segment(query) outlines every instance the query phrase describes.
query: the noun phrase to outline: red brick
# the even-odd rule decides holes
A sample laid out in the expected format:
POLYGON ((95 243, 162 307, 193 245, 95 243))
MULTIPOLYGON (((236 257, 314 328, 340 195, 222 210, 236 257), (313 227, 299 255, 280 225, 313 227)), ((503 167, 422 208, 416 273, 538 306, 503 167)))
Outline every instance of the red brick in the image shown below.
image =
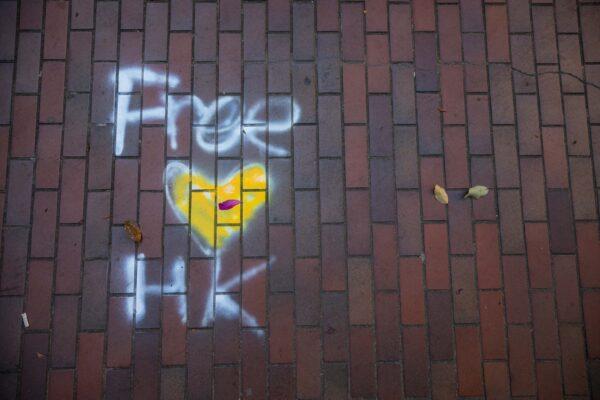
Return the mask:
POLYGON ((553 7, 539 7, 532 7, 532 16, 536 54, 536 61, 539 63, 556 63, 558 60, 556 42, 556 34, 555 29, 553 7))
POLYGON ((454 351, 453 347, 452 306, 451 291, 429 291, 427 295, 428 310, 429 344, 430 358, 433 360, 449 360, 453 359, 454 351))
POLYGON ((68 15, 69 11, 67 2, 53 1, 47 3, 46 8, 44 35, 44 59, 64 59, 66 54, 67 42, 67 35, 68 15))
MULTIPOLYGON (((415 83, 417 91, 435 91, 439 90, 439 86, 437 70, 437 65, 436 38, 434 33, 417 33, 414 35, 415 57, 415 71, 416 69, 415 83)), ((419 4, 425 4, 426 0, 418 3, 419 4)), ((417 10, 413 10, 415 13, 415 22, 417 10)))
POLYGON ((487 38, 488 62, 510 62, 510 56, 508 34, 508 30, 507 11, 506 6, 498 5, 486 5, 485 9, 487 38))
POLYGON ((443 65, 441 68, 441 91, 443 115, 444 124, 465 124, 465 112, 463 78, 463 70, 461 66, 455 65, 443 65))
MULTIPOLYGON (((558 41, 560 60, 560 70, 575 76, 563 75, 562 82, 562 88, 565 93, 583 93, 583 83, 576 78, 583 79, 583 69, 580 44, 579 43, 579 37, 575 35, 558 35, 558 41)), ((558 22, 558 17, 561 13, 557 13, 557 24, 558 22)))
POLYGON ((404 392, 403 387, 403 383, 401 378, 402 374, 402 369, 400 365, 392 364, 379 364, 377 367, 377 387, 378 385, 377 393, 378 399, 387 400, 396 398, 404 392))
POLYGON ((57 369, 55 370, 50 370, 48 380, 48 394, 47 396, 48 400, 73 400, 74 374, 74 370, 69 369, 67 370, 57 369))
POLYGON ((57 211, 57 196, 56 192, 43 192, 39 191, 35 193, 34 201, 31 246, 31 251, 30 255, 33 257, 54 257, 54 252, 57 211))
POLYGON ((85 160, 79 159, 63 159, 62 166, 62 178, 60 192, 60 223, 78 223, 83 220, 84 195, 85 173, 85 160))
POLYGON ((93 29, 94 3, 89 0, 74 0, 70 3, 72 4, 71 10, 72 18, 71 16, 72 29, 93 29))
POLYGON ((371 253, 371 237, 369 215, 369 195, 367 191, 346 191, 347 210, 352 210, 352 213, 347 212, 347 243, 349 255, 366 255, 371 253))
POLYGON ((600 237, 598 231, 598 224, 594 223, 585 223, 581 222, 576 225, 578 243, 577 241, 578 255, 578 264, 580 279, 580 283, 582 287, 600 287, 600 271, 595 267, 600 253, 600 237))
POLYGON ((77 320, 77 315, 79 303, 78 297, 74 296, 57 296, 54 302, 53 324, 51 350, 52 348, 51 361, 52 367, 74 367, 76 359, 77 320))
MULTIPOLYGON (((293 366, 287 365, 274 365, 270 367, 270 380, 269 393, 271 397, 290 400, 295 398, 294 370, 293 366)), ((270 4, 274 1, 271 0, 270 4)))
MULTIPOLYGON (((212 331, 208 330, 190 330, 188 334, 188 355, 187 370, 188 374, 187 389, 188 395, 193 397, 210 398, 212 391, 212 372, 213 368, 212 361, 212 331)), ((248 333, 243 337, 246 338, 254 333, 248 333)), ((244 345, 243 352, 248 348, 244 345)))
POLYGON ((539 96, 539 100, 542 125, 562 125, 564 121, 563 117, 559 78, 556 72, 558 71, 557 66, 544 65, 542 66, 538 66, 537 72, 538 76, 539 96))
POLYGON ((499 241, 498 228, 496 224, 475 224, 475 237, 477 254, 476 258, 477 266, 478 287, 482 289, 502 288, 501 277, 501 273, 499 255, 499 241))
POLYGON ((150 331, 135 332, 134 345, 134 354, 135 366, 133 374, 133 399, 157 399, 160 379, 160 355, 159 351, 160 341, 160 337, 158 332, 150 331))
MULTIPOLYGON (((470 34, 463 34, 463 42, 465 65, 465 88, 467 92, 478 92, 487 91, 488 87, 488 77, 486 63, 486 45, 484 35, 479 33, 474 33, 470 34)), ((478 5, 469 5, 470 9, 474 9, 482 6, 478 5)), ((472 3, 473 0, 466 0, 472 3)), ((463 16, 465 15, 463 8, 463 16)))
POLYGON ((593 175, 591 161, 589 158, 580 158, 570 157, 570 168, 574 215, 575 219, 597 219, 597 213, 596 209, 597 205, 595 196, 589 194, 594 193, 593 184, 593 175))
POLYGON ((556 302, 558 318, 559 322, 581 322, 581 306, 579 290, 579 284, 576 266, 576 261, 574 256, 553 256, 552 260, 553 266, 554 276, 556 284, 556 302))
POLYGON ((516 139, 514 129, 507 127, 494 127, 494 146, 496 165, 496 175, 498 187, 515 187, 519 186, 519 175, 517 157, 516 139))
POLYGON ((390 52, 392 62, 407 62, 413 60, 413 41, 411 25, 411 12, 410 5, 406 4, 390 4, 389 7, 390 31, 390 52))
POLYGON ((132 333, 134 302, 134 298, 130 297, 111 297, 109 300, 109 312, 107 332, 106 365, 109 367, 129 367, 131 363, 132 341, 132 333))
POLYGON ((539 398, 548 399, 555 399, 557 400, 562 398, 562 383, 560 367, 560 363, 552 361, 547 361, 543 362, 539 361, 536 364, 536 370, 538 386, 537 386, 539 398))
POLYGON ((92 105, 91 122, 99 124, 112 124, 115 120, 114 116, 115 90, 116 83, 114 79, 116 72, 116 67, 115 63, 105 62, 95 62, 93 69, 94 74, 92 91, 92 105))
POLYGON ((566 136, 568 155, 578 155, 582 156, 589 155, 589 131, 587 125, 587 116, 584 97, 579 95, 575 96, 564 96, 564 102, 566 129, 566 136))
POLYGON ((511 391, 513 396, 530 395, 535 395, 535 385, 533 351, 533 345, 529 328, 525 326, 515 326, 511 325, 508 327, 509 349, 509 361, 511 380, 511 391))
POLYGON ((21 379, 22 384, 21 393, 21 399, 35 399, 44 398, 46 386, 46 378, 48 343, 48 334, 42 333, 31 333, 23 336, 23 355, 21 379), (38 356, 40 353, 42 357, 38 356))
POLYGON ((449 289, 450 285, 449 278, 448 244, 447 229, 446 224, 424 224, 424 230, 425 252, 426 282, 428 289, 449 289))
POLYGON ((523 233, 523 222, 520 205, 520 198, 518 190, 502 190, 498 192, 498 198, 502 246, 503 253, 508 254, 518 254, 525 252, 525 245, 523 233))
POLYGON ((375 314, 377 350, 377 361, 390 361, 399 360, 401 352, 400 335, 400 330, 399 298, 397 293, 385 292, 377 292, 375 299, 375 314))
MULTIPOLYGON (((0 123, 4 124, 8 124, 10 120, 10 115, 12 100, 13 68, 14 67, 13 63, 3 63, 0 67, 0 123)), ((8 149, 8 145, 6 145, 2 148, 8 149)), ((7 127, 3 128, 7 130, 7 127)))
POLYGON ((371 35, 367 35, 367 62, 368 84, 368 89, 369 93, 383 93, 390 92, 389 50, 388 37, 385 35, 373 34, 371 35))
POLYGON ((365 72, 365 68, 364 64, 351 64, 345 63, 343 65, 344 107, 344 123, 362 123, 366 122, 366 93, 365 72))
POLYGON ((508 4, 509 27, 511 33, 526 33, 531 32, 531 22, 530 5, 519 1, 509 0, 507 6, 508 4))
POLYGON ((477 291, 475 281, 475 269, 472 257, 453 257, 451 261, 452 281, 452 285, 454 293, 453 299, 454 309, 454 320, 458 323, 473 323, 479 321, 479 312, 477 302, 477 291))
POLYGON ((522 189, 523 211, 523 216, 525 220, 546 220, 546 208, 545 185, 543 163, 542 158, 523 158, 520 159, 521 180, 523 183, 522 189))
POLYGON ((289 31, 290 25, 290 0, 270 0, 268 3, 268 16, 269 24, 268 29, 271 31, 289 31))
POLYGON ((352 327, 350 334, 350 350, 351 354, 350 371, 350 377, 351 395, 354 397, 370 397, 375 396, 376 391, 375 372, 375 357, 373 349, 373 334, 371 328, 365 327, 352 327))
POLYGON ((564 392, 569 395, 586 395, 588 392, 588 379, 586 369, 586 365, 585 346, 583 334, 580 326, 566 325, 561 325, 559 330, 562 354, 562 365, 564 384, 564 392))
POLYGON ((138 160, 118 159, 115 162, 114 188, 113 197, 113 210, 112 215, 113 223, 122 223, 127 220, 137 220, 137 196, 138 192, 137 188, 138 180, 138 160))
POLYGON ((51 262, 40 260, 32 260, 29 264, 27 296, 25 307, 25 312, 27 313, 31 329, 47 330, 50 328, 51 310, 51 296, 53 279, 53 266, 51 262))
POLYGON ((223 67, 219 68, 219 92, 226 93, 237 93, 241 91, 241 35, 236 33, 221 33, 219 36, 219 62, 223 67))
MULTIPOLYGON (((162 327, 162 365, 176 365, 185 363, 186 351, 186 324, 182 314, 185 315, 186 298, 182 295, 175 295, 171 296, 164 296, 163 300, 162 319, 161 323, 162 327)), ((217 296, 216 305, 217 321, 215 325, 215 332, 224 333, 219 329, 218 318, 220 317, 219 312, 219 300, 221 296, 217 296)), ((216 342, 220 342, 219 338, 216 342)), ((231 344, 235 343, 232 340, 231 344)))
POLYGON ((568 179, 568 168, 564 142, 564 134, 562 128, 547 127, 542 130, 543 137, 546 175, 548 188, 565 188, 569 186, 568 179))
POLYGON ((558 191, 549 191, 547 195, 548 199, 548 213, 550 237, 550 245, 552 253, 574 253, 576 248, 575 237, 575 230, 571 213, 570 211, 572 207, 568 191, 564 190, 558 191))
POLYGON ((81 226, 61 226, 59 229, 58 249, 56 259, 56 277, 55 292, 58 294, 75 293, 79 293, 80 289, 81 264, 82 248, 83 230, 81 226))
POLYGON ((394 123, 399 124, 414 124, 416 120, 416 115, 414 89, 414 79, 413 75, 414 71, 414 67, 401 64, 392 64, 392 102, 394 123))
POLYGON ((526 264, 525 256, 503 256, 503 263, 504 279, 506 302, 506 313, 508 323, 526 323, 530 321, 529 314, 529 303, 527 277, 526 264))
POLYGON ((295 219, 296 223, 295 228, 296 245, 295 246, 297 256, 318 256, 319 250, 319 246, 318 201, 318 191, 295 191, 295 219))
POLYGON ((38 89, 40 52, 41 42, 41 34, 38 32, 20 32, 19 39, 14 90, 18 93, 37 93, 38 89))
POLYGON ((479 343, 479 329, 476 327, 455 327, 456 341, 456 352, 458 376, 458 391, 459 395, 470 396, 479 396, 483 395, 483 373, 481 365, 481 353, 479 343))
POLYGON ((3 39, 0 45, 0 59, 5 60, 12 60, 14 59, 16 35, 17 9, 17 3, 3 3, 0 7, 1 12, 0 23, 1 28, 0 35, 3 39))
POLYGON ((418 125, 419 135, 419 150, 420 154, 438 154, 442 152, 442 145, 440 117, 440 100, 437 94, 428 94, 417 94, 418 125))
POLYGON ((191 73, 192 51, 192 33, 170 33, 169 58, 169 77, 175 77, 179 78, 179 84, 176 85, 169 79, 169 91, 183 93, 191 92, 191 73))
POLYGON ((399 246, 398 250, 401 255, 421 255, 422 247, 421 223, 420 216, 420 203, 418 190, 412 191, 397 191, 398 237, 399 246))
POLYGON ((369 132, 370 156, 391 156, 393 153, 393 138, 392 115, 391 105, 389 96, 369 96, 369 113, 370 117, 369 128, 369 132))
POLYGON ((206 293, 212 291, 212 284, 214 272, 213 260, 194 260, 190 263, 190 267, 187 300, 188 308, 187 313, 188 327, 201 327, 212 326, 214 317, 213 304, 213 300, 212 296, 206 296, 206 293))
POLYGON ((297 393, 299 397, 306 398, 315 398, 319 397, 321 392, 320 359, 320 331, 316 328, 300 328, 297 333, 297 352, 298 356, 297 363, 297 393))
POLYGON ((90 99, 89 94, 75 94, 67 97, 66 102, 65 120, 63 142, 63 156, 87 156, 87 148, 88 124, 89 120, 88 116, 89 112, 90 99))
POLYGON ((244 4, 244 34, 243 38, 244 44, 244 60, 260 61, 265 59, 265 46, 266 42, 265 29, 265 10, 266 6, 263 4, 244 4))
POLYGON ((511 74, 510 67, 505 64, 489 64, 490 86, 491 105, 492 115, 492 120, 494 124, 514 124, 514 117, 513 94, 511 79, 511 74))
POLYGON ((276 259, 271 264, 271 271, 269 275, 271 291, 293 291, 293 278, 294 274, 293 267, 293 231, 291 226, 278 226, 272 225, 269 230, 270 244, 269 254, 276 259))
POLYGON ((144 58, 148 61, 165 61, 167 57, 168 27, 168 4, 155 3, 153 4, 148 4, 146 8, 145 35, 145 41, 144 58))
POLYGON ((340 399, 347 398, 348 386, 348 380, 347 368, 345 364, 335 364, 324 364, 323 381, 324 390, 323 391, 323 395, 325 399, 340 399))
POLYGON ((317 134, 316 126, 300 126, 294 128, 293 136, 294 156, 294 188, 316 188, 318 185, 318 173, 317 134))
POLYGON ((29 225, 31 211, 30 208, 32 196, 33 162, 28 160, 12 160, 9 164, 8 191, 6 210, 7 208, 5 224, 15 224, 29 225))
POLYGON ((119 400, 124 399, 130 398, 131 394, 131 378, 130 380, 131 372, 129 369, 111 369, 106 371, 105 390, 105 396, 110 398, 119 399, 119 400))
POLYGON ((435 5, 433 0, 423 1, 413 3, 413 15, 414 27, 415 31, 435 31, 435 5))
POLYGON ((37 97, 33 96, 14 96, 13 122, 11 148, 10 152, 12 157, 29 157, 33 156, 35 152, 36 134, 36 123, 37 101, 37 97))
POLYGON ((313 66, 309 64, 295 64, 292 69, 292 89, 295 103, 302 111, 297 122, 308 123, 312 123, 316 122, 316 78, 313 66))
POLYGON ((443 62, 454 62, 462 60, 461 47, 460 20, 460 11, 458 5, 442 5, 438 7, 438 17, 440 40, 440 57, 443 62))
POLYGON ((483 15, 482 5, 481 2, 474 0, 461 0, 460 2, 462 14, 462 27, 464 32, 479 32, 484 30, 483 15))
MULTIPOLYGON (((237 363, 239 359, 240 327, 239 310, 240 299, 238 294, 218 294, 215 298, 215 318, 214 327, 215 331, 214 348, 215 354, 214 363, 237 363)), ((172 363, 180 363, 184 361, 185 353, 185 342, 180 339, 185 333, 185 324, 178 315, 171 318, 170 338, 163 336, 163 343, 167 340, 170 342, 170 348, 165 349, 163 345, 163 363, 170 359, 172 363), (164 351, 170 351, 170 355, 164 351)))
POLYGON ((59 184, 59 176, 61 145, 62 127, 58 125, 42 125, 40 128, 40 133, 38 142, 38 146, 36 168, 36 188, 58 188, 59 184))
POLYGON ((85 245, 85 258, 107 257, 109 253, 109 230, 110 208, 110 192, 89 192, 87 198, 86 228, 85 245))
POLYGON ((344 290, 346 286, 346 264, 345 245, 344 247, 345 227, 342 225, 322 225, 321 230, 321 251, 322 255, 321 262, 322 286, 322 290, 344 290))
POLYGON ((364 54, 365 42, 363 30, 364 28, 364 22, 363 6, 360 4, 341 4, 341 11, 342 43, 342 56, 345 61, 360 61, 364 60, 364 54))
POLYGON ((290 34, 280 34, 268 34, 268 56, 269 60, 268 73, 268 86, 269 92, 290 92, 291 88, 290 81, 289 64, 291 56, 290 51, 290 34))
MULTIPOLYGON (((242 332, 242 381, 243 385, 242 392, 254 395, 260 398, 265 396, 266 392, 267 372, 266 361, 266 351, 264 331, 249 331, 247 332, 242 332)), ((194 375, 188 375, 188 377, 194 377, 194 375)))
POLYGON ((554 306, 554 297, 552 292, 533 291, 531 296, 532 303, 533 328, 535 340, 535 353, 536 359, 548 359, 559 357, 558 339, 558 330, 554 306))
POLYGON ((293 314, 294 304, 294 299, 292 294, 272 294, 269 299, 270 304, 269 325, 269 351, 271 363, 288 363, 293 362, 295 358, 293 341, 295 328, 294 327, 294 318, 293 314))
POLYGON ((374 247, 373 251, 374 275, 376 289, 380 290, 397 288, 397 261, 396 230, 394 226, 378 224, 374 224, 372 228, 373 230, 373 243, 374 247))
POLYGON ((553 282, 552 273, 550 263, 550 253, 548 235, 548 228, 546 223, 527 223, 525 225, 529 278, 531 288, 552 288, 553 282))
POLYGON ((22 321, 20 315, 23 311, 23 302, 21 297, 2 297, 0 300, 0 310, 5 317, 4 322, 0 328, 0 336, 2 345, 0 348, 0 367, 3 370, 12 370, 18 368, 20 357, 20 351, 21 329, 22 321))
POLYGON ((348 360, 348 340, 349 336, 348 317, 348 307, 346 293, 323 293, 323 309, 321 322, 323 331, 323 361, 344 361, 348 360))
MULTIPOLYGON (((341 59, 340 55, 339 38, 339 33, 321 33, 317 35, 317 65, 318 89, 320 93, 325 92, 340 92, 341 80, 341 76, 340 63, 341 59)), ((323 2, 317 2, 318 9, 323 2)), ((337 2, 330 2, 336 4, 337 8, 337 2)))
MULTIPOLYGON (((589 90, 587 93, 588 106, 588 110, 590 122, 595 123, 600 122, 600 105, 598 99, 600 99, 600 90, 589 90)), ((600 66, 593 64, 594 65, 587 64, 585 68, 586 79, 590 82, 592 82, 598 85, 600 81, 600 66)), ((596 130, 592 127, 592 133, 596 130)))
POLYGON ((118 19, 118 14, 119 8, 118 4, 106 3, 97 4, 96 11, 96 16, 95 33, 94 37, 95 41, 94 46, 94 60, 116 60, 117 56, 118 19))
POLYGON ((428 220, 446 220, 446 213, 445 206, 435 200, 433 193, 434 186, 437 185, 444 187, 445 183, 443 177, 443 167, 441 157, 429 157, 425 158, 421 158, 421 192, 423 212, 423 219, 428 220))
POLYGON ((464 188, 469 186, 469 175, 468 170, 466 140, 464 128, 460 127, 444 127, 444 146, 446 178, 446 185, 450 188, 464 188))
POLYGON ((469 150, 471 154, 490 154, 492 151, 492 143, 490 127, 489 112, 489 100, 487 96, 479 95, 469 95, 467 98, 468 126, 469 144, 469 150))
POLYGON ((368 172, 367 149, 367 133, 365 127, 351 126, 345 127, 345 151, 346 187, 368 187, 368 172))
POLYGON ((310 60, 314 59, 315 30, 314 11, 314 6, 310 3, 293 3, 292 7, 293 25, 292 31, 293 44, 292 42, 294 60, 310 60))
POLYGON ((317 24, 317 31, 337 31, 339 28, 339 23, 338 19, 339 11, 339 4, 337 1, 329 0, 330 1, 324 0, 326 1, 317 2, 316 6, 317 24))
POLYGON ((514 84, 516 93, 535 93, 537 85, 535 78, 535 61, 534 59, 532 37, 525 35, 511 35, 510 39, 511 43, 513 74, 514 84))
POLYGON ((426 331, 424 327, 407 327, 403 329, 402 341, 403 343, 403 350, 404 366, 403 364, 405 394, 408 396, 426 396, 429 394, 428 381, 428 365, 426 337, 426 331))
POLYGON ((585 320, 585 330, 586 334, 587 350, 590 358, 597 358, 600 353, 600 320, 599 318, 600 314, 599 310, 600 304, 600 293, 596 292, 583 292, 583 309, 585 320))
POLYGON ((369 325, 373 323, 373 297, 371 273, 372 269, 369 259, 363 258, 348 258, 348 276, 349 316, 349 320, 351 324, 369 325))
POLYGON ((508 367, 505 362, 488 362, 484 364, 485 385, 486 397, 495 399, 510 398, 510 389, 508 367))
POLYGON ((102 365, 104 342, 104 333, 79 333, 79 345, 77 363, 77 399, 102 399, 102 365))
POLYGON ((418 258, 401 258, 399 264, 399 278, 401 302, 400 301, 401 309, 402 323, 408 325, 425 323, 425 307, 423 287, 423 269, 421 260, 418 258))
POLYGON ((419 175, 418 170, 417 136, 415 127, 396 127, 394 131, 395 156, 396 188, 417 188, 419 175))
POLYGON ((86 261, 84 265, 82 288, 81 313, 81 328, 86 330, 95 329, 105 329, 107 317, 107 289, 108 263, 103 260, 94 260, 92 261, 86 261))
POLYGON ((205 22, 201 24, 195 24, 194 59, 198 61, 216 61, 217 45, 216 35, 217 29, 217 13, 216 4, 206 3, 194 4, 195 8, 195 20, 205 22))
POLYGON ((395 212, 394 208, 389 206, 395 204, 395 187, 394 176, 389 172, 394 170, 394 166, 393 159, 389 158, 375 158, 370 160, 371 207, 371 218, 373 222, 391 222, 395 220, 395 212))
POLYGON ((295 297, 296 323, 299 325, 318 325, 320 313, 320 289, 319 285, 320 269, 318 259, 297 259, 295 263, 295 297))
POLYGON ((504 316, 504 301, 502 292, 498 291, 481 291, 479 295, 479 303, 481 319, 481 333, 483 356, 485 360, 496 359, 506 359, 507 355, 505 336, 505 328, 506 322, 504 316))
MULTIPOLYGON (((85 31, 71 31, 69 34, 69 49, 67 63, 67 89, 73 91, 89 91, 91 84, 91 65, 92 43, 92 36, 91 32, 85 31)), ((125 57, 122 61, 126 61, 125 57)))
POLYGON ((571 0, 558 0, 555 5, 556 9, 556 13, 555 15, 556 19, 557 31, 561 33, 568 32, 573 32, 575 33, 579 31, 577 16, 577 4, 571 0))
POLYGON ((6 227, 4 233, 4 247, 2 272, 0 276, 0 289, 4 295, 24 295, 27 261, 27 253, 29 237, 29 229, 25 227, 6 227))

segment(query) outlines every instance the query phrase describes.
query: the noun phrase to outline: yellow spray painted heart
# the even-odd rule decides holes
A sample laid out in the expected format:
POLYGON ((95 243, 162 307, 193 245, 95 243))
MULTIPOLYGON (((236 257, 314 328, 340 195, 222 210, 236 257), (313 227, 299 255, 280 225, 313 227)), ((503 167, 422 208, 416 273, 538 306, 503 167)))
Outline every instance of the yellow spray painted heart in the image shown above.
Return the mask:
POLYGON ((203 175, 195 172, 190 173, 188 167, 178 162, 169 163, 166 174, 167 186, 167 197, 169 202, 178 215, 184 220, 188 219, 194 232, 203 242, 211 248, 220 249, 231 236, 239 231, 241 222, 246 226, 256 214, 257 210, 264 205, 266 198, 266 174, 263 166, 259 164, 252 164, 230 175, 215 187, 214 183, 203 175), (241 207, 237 206, 227 210, 218 210, 216 204, 226 200, 237 200, 242 202, 241 207), (192 191, 190 196, 190 187, 192 191))

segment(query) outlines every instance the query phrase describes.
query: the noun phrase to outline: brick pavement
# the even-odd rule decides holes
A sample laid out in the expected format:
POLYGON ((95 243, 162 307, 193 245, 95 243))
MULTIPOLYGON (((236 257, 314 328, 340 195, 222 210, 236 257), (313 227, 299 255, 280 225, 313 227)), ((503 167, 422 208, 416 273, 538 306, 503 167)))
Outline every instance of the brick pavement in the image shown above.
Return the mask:
POLYGON ((290 0, 194 2, 0 0, 0 206, 3 210, 0 286, 0 399, 194 399, 489 398, 600 398, 600 247, 597 200, 600 188, 600 3, 587 0, 530 0, 298 1, 290 0), (477 201, 461 199, 467 187, 477 184, 490 186, 490 195, 477 201), (126 220, 138 221, 145 237, 137 246, 123 231, 126 220), (451 202, 445 207, 431 197, 435 183, 446 186, 451 202), (221 212, 216 204, 229 199, 243 203, 221 212), (29 328, 22 326, 21 313, 28 314, 29 328))

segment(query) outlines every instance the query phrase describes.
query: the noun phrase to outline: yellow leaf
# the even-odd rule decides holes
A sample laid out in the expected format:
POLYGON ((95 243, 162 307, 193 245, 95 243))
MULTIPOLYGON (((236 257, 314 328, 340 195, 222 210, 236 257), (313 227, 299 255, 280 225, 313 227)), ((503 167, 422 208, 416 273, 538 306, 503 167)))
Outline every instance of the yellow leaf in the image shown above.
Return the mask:
POLYGON ((437 201, 441 203, 442 204, 448 204, 448 196, 444 188, 436 184, 434 188, 434 195, 437 201))
POLYGON ((487 195, 489 191, 489 190, 486 186, 478 185, 470 188, 464 198, 468 198, 470 197, 476 199, 478 199, 487 195))
POLYGON ((129 237, 135 242, 137 243, 141 242, 142 238, 142 232, 138 225, 135 222, 128 220, 124 222, 124 228, 129 237))

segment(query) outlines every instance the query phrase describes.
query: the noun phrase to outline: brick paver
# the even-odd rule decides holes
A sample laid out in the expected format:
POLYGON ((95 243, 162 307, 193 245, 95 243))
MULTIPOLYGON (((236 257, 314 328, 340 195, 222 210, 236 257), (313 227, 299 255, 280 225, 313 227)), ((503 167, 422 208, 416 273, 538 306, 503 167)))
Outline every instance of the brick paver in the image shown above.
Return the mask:
POLYGON ((192 1, 0 0, 0 205, 1 209, 0 330, 0 399, 335 399, 358 398, 600 398, 600 242, 598 198, 600 194, 600 4, 594 0, 294 1, 289 0, 196 2, 192 1), (490 193, 480 200, 462 199, 470 185, 488 185, 490 193), (136 245, 122 228, 128 220, 137 221, 144 235, 136 245), (447 188, 450 202, 446 207, 432 197, 435 183, 447 188), (227 211, 216 206, 227 199, 242 202, 227 211))

